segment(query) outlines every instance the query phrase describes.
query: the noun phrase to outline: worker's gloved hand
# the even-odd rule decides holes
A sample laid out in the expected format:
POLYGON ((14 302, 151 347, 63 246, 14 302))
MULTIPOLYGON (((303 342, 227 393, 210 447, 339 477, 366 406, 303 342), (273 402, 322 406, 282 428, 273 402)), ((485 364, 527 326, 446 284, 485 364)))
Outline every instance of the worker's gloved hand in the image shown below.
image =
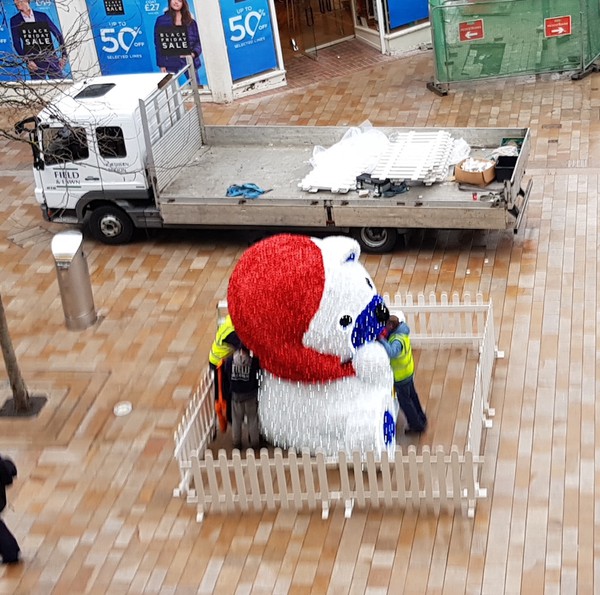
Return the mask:
POLYGON ((255 184, 251 183, 247 183, 240 185, 232 185, 228 187, 226 194, 227 197, 238 197, 249 198, 251 199, 256 198, 265 193, 265 190, 262 189, 255 184))

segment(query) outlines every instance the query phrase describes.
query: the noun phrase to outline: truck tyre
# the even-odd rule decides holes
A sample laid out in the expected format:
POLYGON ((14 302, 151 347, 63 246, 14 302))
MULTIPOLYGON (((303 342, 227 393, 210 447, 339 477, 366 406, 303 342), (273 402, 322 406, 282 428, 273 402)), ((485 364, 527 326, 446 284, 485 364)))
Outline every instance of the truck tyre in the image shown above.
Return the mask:
POLYGON ((395 245, 397 240, 397 231, 395 228, 373 227, 364 227, 353 230, 353 235, 364 251, 374 253, 385 253, 391 251, 395 245))
POLYGON ((134 231, 134 227, 130 217, 119 207, 106 205, 95 208, 92 212, 89 221, 90 230, 95 239, 106 244, 114 245, 127 243, 132 239, 134 231))

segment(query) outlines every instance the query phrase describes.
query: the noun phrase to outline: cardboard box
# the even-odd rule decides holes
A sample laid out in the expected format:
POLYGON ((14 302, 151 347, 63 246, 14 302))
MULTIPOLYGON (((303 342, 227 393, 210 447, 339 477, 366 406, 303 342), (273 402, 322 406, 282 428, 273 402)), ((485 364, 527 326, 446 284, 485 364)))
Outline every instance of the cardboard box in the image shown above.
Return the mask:
POLYGON ((464 161, 458 164, 455 168, 455 180, 458 182, 473 185, 484 186, 495 180, 495 166, 493 161, 483 160, 484 159, 475 161, 481 161, 490 165, 491 166, 481 172, 472 172, 464 171, 461 166, 464 161))

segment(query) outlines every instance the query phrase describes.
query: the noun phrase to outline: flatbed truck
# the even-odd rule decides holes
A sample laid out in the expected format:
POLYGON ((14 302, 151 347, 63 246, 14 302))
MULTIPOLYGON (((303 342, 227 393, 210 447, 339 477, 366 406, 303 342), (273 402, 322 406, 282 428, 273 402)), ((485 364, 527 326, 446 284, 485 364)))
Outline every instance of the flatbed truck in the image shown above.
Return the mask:
MULTIPOLYGON (((205 126, 196 81, 185 69, 175 76, 161 73, 96 77, 76 83, 60 94, 37 115, 17 123, 17 132, 27 135, 32 148, 36 198, 47 221, 87 227, 95 238, 110 245, 130 242, 136 229, 165 228, 296 230, 332 233, 352 233, 367 252, 387 252, 394 246, 398 231, 416 228, 502 230, 518 231, 524 217, 532 183, 523 184, 531 144, 529 128, 445 128, 453 137, 465 139, 475 155, 486 155, 510 138, 519 145, 519 154, 511 178, 482 187, 465 187, 451 178, 434 184, 408 184, 410 191, 390 196, 354 191, 343 193, 330 191, 306 192, 298 184, 312 170, 309 162, 315 146, 330 147, 342 139, 349 128, 340 126, 205 126), (267 191, 257 198, 227 197, 228 186, 250 182, 267 191)), ((391 136, 407 127, 377 128, 391 136)), ((434 128, 409 128, 414 131, 439 130, 434 128)))

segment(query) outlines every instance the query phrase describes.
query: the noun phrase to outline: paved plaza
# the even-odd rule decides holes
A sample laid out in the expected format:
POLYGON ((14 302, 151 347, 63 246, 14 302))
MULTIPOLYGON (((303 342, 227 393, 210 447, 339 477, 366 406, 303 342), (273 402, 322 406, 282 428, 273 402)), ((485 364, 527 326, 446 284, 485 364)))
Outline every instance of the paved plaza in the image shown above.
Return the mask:
MULTIPOLYGON (((204 104, 207 124, 379 125, 457 127, 532 127, 532 152, 526 173, 535 183, 521 232, 426 231, 412 234, 390 254, 361 256, 380 293, 481 293, 493 302, 498 347, 507 357, 496 362, 490 401, 497 414, 487 434, 481 483, 489 497, 478 502, 475 518, 411 508, 356 510, 349 520, 339 504, 324 521, 319 512, 284 512, 207 514, 202 524, 195 523, 196 508, 171 494, 180 477, 173 456, 173 432, 204 367, 214 334, 216 302, 224 298, 233 267, 254 236, 237 232, 167 231, 140 237, 128 246, 110 247, 86 238, 85 247, 100 322, 84 331, 66 330, 50 245, 52 236, 66 227, 44 222, 34 200, 29 148, 0 140, 0 288, 18 358, 30 392, 49 396, 38 418, 25 419, 0 418, 0 453, 12 457, 20 470, 3 517, 21 544, 23 564, 0 568, 0 593, 37 594, 321 594, 592 594, 600 591, 596 486, 600 489, 600 410, 596 406, 599 343, 597 333, 600 281, 598 265, 598 192, 600 168, 600 74, 576 82, 564 77, 491 81, 453 87, 448 97, 438 97, 425 88, 433 73, 431 50, 357 67, 346 75, 306 78, 304 85, 243 99, 229 105, 204 104), (134 405, 131 415, 116 418, 113 407, 125 399, 134 405)), ((462 370, 443 370, 440 396, 430 398, 417 370, 417 386, 434 421, 418 443, 432 445, 436 431, 454 427, 455 417, 442 415, 444 394, 462 370)), ((0 363, 0 397, 3 403, 11 394, 0 363)))

